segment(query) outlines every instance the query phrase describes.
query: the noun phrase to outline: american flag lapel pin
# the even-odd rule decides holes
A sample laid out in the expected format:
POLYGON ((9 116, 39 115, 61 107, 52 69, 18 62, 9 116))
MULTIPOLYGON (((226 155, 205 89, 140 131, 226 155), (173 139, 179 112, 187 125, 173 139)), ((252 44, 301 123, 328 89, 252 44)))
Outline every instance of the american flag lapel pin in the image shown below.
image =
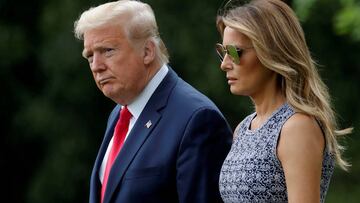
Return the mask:
POLYGON ((148 128, 150 128, 152 124, 151 120, 150 120, 144 125, 148 128))

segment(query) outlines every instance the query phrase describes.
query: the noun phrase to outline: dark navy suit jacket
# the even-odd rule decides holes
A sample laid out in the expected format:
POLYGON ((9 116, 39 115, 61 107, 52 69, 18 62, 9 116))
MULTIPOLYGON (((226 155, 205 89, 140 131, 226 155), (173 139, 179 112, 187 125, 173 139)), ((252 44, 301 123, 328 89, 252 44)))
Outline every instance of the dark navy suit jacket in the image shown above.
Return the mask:
MULTIPOLYGON (((219 175, 222 164, 230 148, 232 139, 232 132, 223 116, 215 105, 207 98, 177 76, 173 70, 169 69, 169 72, 152 95, 128 136, 117 158, 109 175, 107 187, 104 198, 104 203, 114 202, 119 203, 202 203, 221 202, 218 186, 219 175), (150 120, 152 124, 148 129, 146 125, 150 120)), ((112 112, 109 118, 104 139, 97 156, 92 173, 90 188, 90 203, 100 203, 101 183, 99 179, 99 169, 114 129, 121 108, 118 104, 112 112)))

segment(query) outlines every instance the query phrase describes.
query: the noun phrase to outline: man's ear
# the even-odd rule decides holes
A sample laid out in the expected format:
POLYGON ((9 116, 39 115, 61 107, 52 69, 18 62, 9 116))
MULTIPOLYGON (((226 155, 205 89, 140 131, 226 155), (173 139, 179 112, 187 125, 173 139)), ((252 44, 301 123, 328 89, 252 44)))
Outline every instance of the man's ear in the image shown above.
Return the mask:
POLYGON ((155 45, 153 41, 152 40, 148 40, 145 44, 144 49, 144 64, 148 65, 148 64, 152 63, 155 59, 155 54, 156 56, 155 51, 156 53, 155 49, 155 45))

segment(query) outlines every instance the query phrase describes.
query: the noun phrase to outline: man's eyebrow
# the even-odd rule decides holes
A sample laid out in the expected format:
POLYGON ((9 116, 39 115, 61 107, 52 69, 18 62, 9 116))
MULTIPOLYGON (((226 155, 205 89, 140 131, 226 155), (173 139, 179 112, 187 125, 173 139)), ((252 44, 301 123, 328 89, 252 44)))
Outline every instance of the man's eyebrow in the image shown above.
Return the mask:
MULTIPOLYGON (((102 51, 106 49, 108 47, 117 47, 114 45, 109 44, 105 43, 101 43, 103 44, 98 44, 93 47, 93 50, 96 51, 102 51)), ((85 48, 84 48, 82 52, 82 56, 85 58, 88 58, 88 56, 90 53, 90 51, 85 48)))

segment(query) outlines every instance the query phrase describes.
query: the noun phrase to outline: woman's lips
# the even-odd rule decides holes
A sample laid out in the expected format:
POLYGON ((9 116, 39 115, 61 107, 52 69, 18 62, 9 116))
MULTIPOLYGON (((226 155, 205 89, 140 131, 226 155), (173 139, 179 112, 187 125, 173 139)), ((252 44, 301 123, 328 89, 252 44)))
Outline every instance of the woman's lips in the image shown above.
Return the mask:
POLYGON ((227 77, 228 83, 230 85, 234 84, 237 79, 232 77, 227 77))

